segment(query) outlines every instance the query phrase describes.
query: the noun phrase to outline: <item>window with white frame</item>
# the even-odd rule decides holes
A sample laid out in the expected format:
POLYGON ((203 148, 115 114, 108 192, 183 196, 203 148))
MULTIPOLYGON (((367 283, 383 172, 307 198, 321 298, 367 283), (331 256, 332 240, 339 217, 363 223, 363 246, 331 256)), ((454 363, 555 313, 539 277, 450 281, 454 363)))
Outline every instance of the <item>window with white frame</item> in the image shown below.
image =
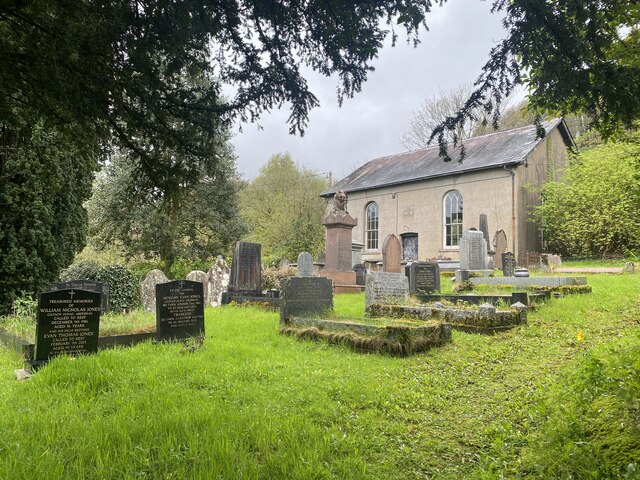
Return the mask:
POLYGON ((457 247, 463 232, 462 228, 463 216, 463 198, 460 192, 454 190, 449 192, 445 195, 444 202, 444 247, 457 247))
POLYGON ((378 249, 379 225, 378 205, 374 202, 371 203, 367 204, 365 212, 365 244, 367 250, 373 250, 378 249))

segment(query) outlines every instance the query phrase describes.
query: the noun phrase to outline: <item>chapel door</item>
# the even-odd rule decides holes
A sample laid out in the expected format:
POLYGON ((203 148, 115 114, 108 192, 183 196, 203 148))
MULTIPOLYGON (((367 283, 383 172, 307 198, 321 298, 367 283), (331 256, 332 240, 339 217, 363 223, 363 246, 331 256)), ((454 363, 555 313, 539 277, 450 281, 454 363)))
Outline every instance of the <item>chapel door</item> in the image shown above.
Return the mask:
POLYGON ((417 233, 406 233, 401 235, 402 241, 402 258, 404 261, 411 262, 418 260, 418 237, 417 233))

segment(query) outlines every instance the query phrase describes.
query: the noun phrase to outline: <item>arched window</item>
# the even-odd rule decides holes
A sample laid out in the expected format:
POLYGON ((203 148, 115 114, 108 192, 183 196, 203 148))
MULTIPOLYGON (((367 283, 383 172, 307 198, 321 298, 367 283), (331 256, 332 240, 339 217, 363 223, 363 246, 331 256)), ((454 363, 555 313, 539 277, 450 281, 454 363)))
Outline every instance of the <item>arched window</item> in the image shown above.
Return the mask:
POLYGON ((459 245, 459 241, 462 235, 463 209, 463 199, 461 194, 457 191, 453 190, 448 192, 445 196, 444 201, 444 247, 455 247, 459 245))
POLYGON ((378 242, 379 232, 378 228, 379 220, 378 207, 375 202, 367 204, 365 212, 365 239, 366 249, 371 250, 378 249, 378 242))

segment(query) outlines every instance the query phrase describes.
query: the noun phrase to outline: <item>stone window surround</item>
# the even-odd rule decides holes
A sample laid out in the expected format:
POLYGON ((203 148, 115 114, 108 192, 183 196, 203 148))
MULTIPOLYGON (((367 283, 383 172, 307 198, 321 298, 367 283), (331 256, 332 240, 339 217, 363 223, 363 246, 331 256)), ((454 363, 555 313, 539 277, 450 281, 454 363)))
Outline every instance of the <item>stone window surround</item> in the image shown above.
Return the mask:
MULTIPOLYGON (((459 251, 459 241, 462 235, 463 229, 463 213, 462 209, 463 201, 463 196, 457 189, 453 189, 446 192, 443 197, 442 216, 442 223, 443 227, 442 236, 442 251, 459 251), (449 197, 455 194, 457 194, 461 220, 458 224, 456 221, 455 225, 460 225, 460 228, 458 241, 458 245, 447 245, 447 204, 449 197)), ((454 225, 453 221, 450 225, 454 225)))

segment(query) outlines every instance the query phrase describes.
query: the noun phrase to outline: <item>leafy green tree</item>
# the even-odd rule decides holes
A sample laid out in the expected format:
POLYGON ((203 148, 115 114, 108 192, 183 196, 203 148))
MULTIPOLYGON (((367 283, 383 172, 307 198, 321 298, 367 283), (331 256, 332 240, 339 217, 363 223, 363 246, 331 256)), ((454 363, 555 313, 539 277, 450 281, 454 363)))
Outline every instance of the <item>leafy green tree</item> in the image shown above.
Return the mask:
POLYGON ((54 128, 42 121, 30 119, 17 128, 0 127, 0 244, 0 315, 10 311, 12 301, 23 292, 36 293, 45 290, 50 283, 56 280, 61 269, 69 265, 75 256, 86 244, 87 216, 82 204, 90 196, 93 174, 97 167, 98 152, 88 147, 82 148, 68 141, 69 135, 82 135, 70 127, 64 132, 54 128))
MULTIPOLYGON (((123 155, 116 155, 97 179, 92 198, 86 203, 89 213, 91 242, 99 248, 106 248, 115 244, 121 246, 128 257, 142 255, 148 258, 159 258, 164 264, 165 271, 169 273, 174 262, 180 258, 203 260, 227 253, 232 243, 244 233, 245 227, 239 215, 237 199, 240 182, 237 178, 235 168, 235 158, 227 141, 224 156, 189 164, 199 168, 190 172, 190 182, 179 181, 166 190, 150 186, 145 189, 134 173, 138 165, 136 161, 123 155)), ((175 162, 179 162, 175 155, 167 154, 175 162)))
MULTIPOLYGON (((145 159, 140 164, 150 177, 168 169, 158 152, 171 150, 181 154, 197 150, 193 139, 213 134, 218 119, 254 119, 264 110, 291 104, 290 128, 294 133, 304 130, 310 110, 319 104, 301 73, 303 66, 339 78, 338 102, 360 91, 388 34, 396 41, 398 28, 406 30, 408 41, 417 43, 420 26, 427 26, 428 15, 436 0, 383 0, 374 2, 324 1, 289 2, 222 0, 214 3, 203 0, 127 2, 113 0, 76 2, 7 0, 0 5, 0 122, 10 119, 16 102, 29 106, 41 116, 63 124, 73 121, 105 141, 115 136, 121 146, 132 150, 145 159), (229 103, 221 103, 221 84, 235 85, 235 94, 229 103), (154 138, 155 149, 144 148, 154 138), (196 76, 201 82, 187 81, 196 76)), ((460 111, 433 132, 444 143, 448 132, 456 132, 465 121, 477 120, 477 108, 496 125, 503 100, 518 83, 528 86, 535 111, 585 111, 605 136, 640 117, 638 3, 627 0, 553 0, 547 1, 493 0, 491 10, 505 15, 506 38, 496 45, 475 84, 476 89, 460 111)))
POLYGON ((249 225, 249 232, 245 240, 261 243, 264 258, 295 260, 300 252, 307 251, 315 255, 322 250, 324 242, 324 228, 321 223, 326 209, 325 201, 318 195, 329 186, 325 178, 307 169, 297 167, 290 155, 286 153, 273 155, 266 165, 261 168, 259 175, 242 190, 240 203, 242 215, 249 225))
POLYGON ((627 140, 609 143, 584 152, 571 162, 562 181, 546 183, 542 188, 543 204, 537 208, 536 213, 542 222, 550 250, 572 256, 604 256, 622 253, 627 249, 633 250, 640 247, 640 144, 639 139, 628 138, 627 140))
MULTIPOLYGON (((539 115, 549 112, 559 116, 570 112, 587 114, 592 120, 593 125, 606 139, 623 127, 630 128, 635 120, 640 118, 640 69, 640 3, 623 0, 555 0, 541 2, 494 0, 491 11, 505 13, 504 25, 507 31, 506 38, 496 45, 475 84, 475 90, 459 111, 433 130, 431 139, 437 139, 444 159, 450 161, 447 151, 448 133, 454 133, 469 120, 476 119, 478 109, 498 128, 502 102, 517 84, 528 86, 531 108, 539 115)), ((545 135, 538 122, 539 135, 545 135)))

